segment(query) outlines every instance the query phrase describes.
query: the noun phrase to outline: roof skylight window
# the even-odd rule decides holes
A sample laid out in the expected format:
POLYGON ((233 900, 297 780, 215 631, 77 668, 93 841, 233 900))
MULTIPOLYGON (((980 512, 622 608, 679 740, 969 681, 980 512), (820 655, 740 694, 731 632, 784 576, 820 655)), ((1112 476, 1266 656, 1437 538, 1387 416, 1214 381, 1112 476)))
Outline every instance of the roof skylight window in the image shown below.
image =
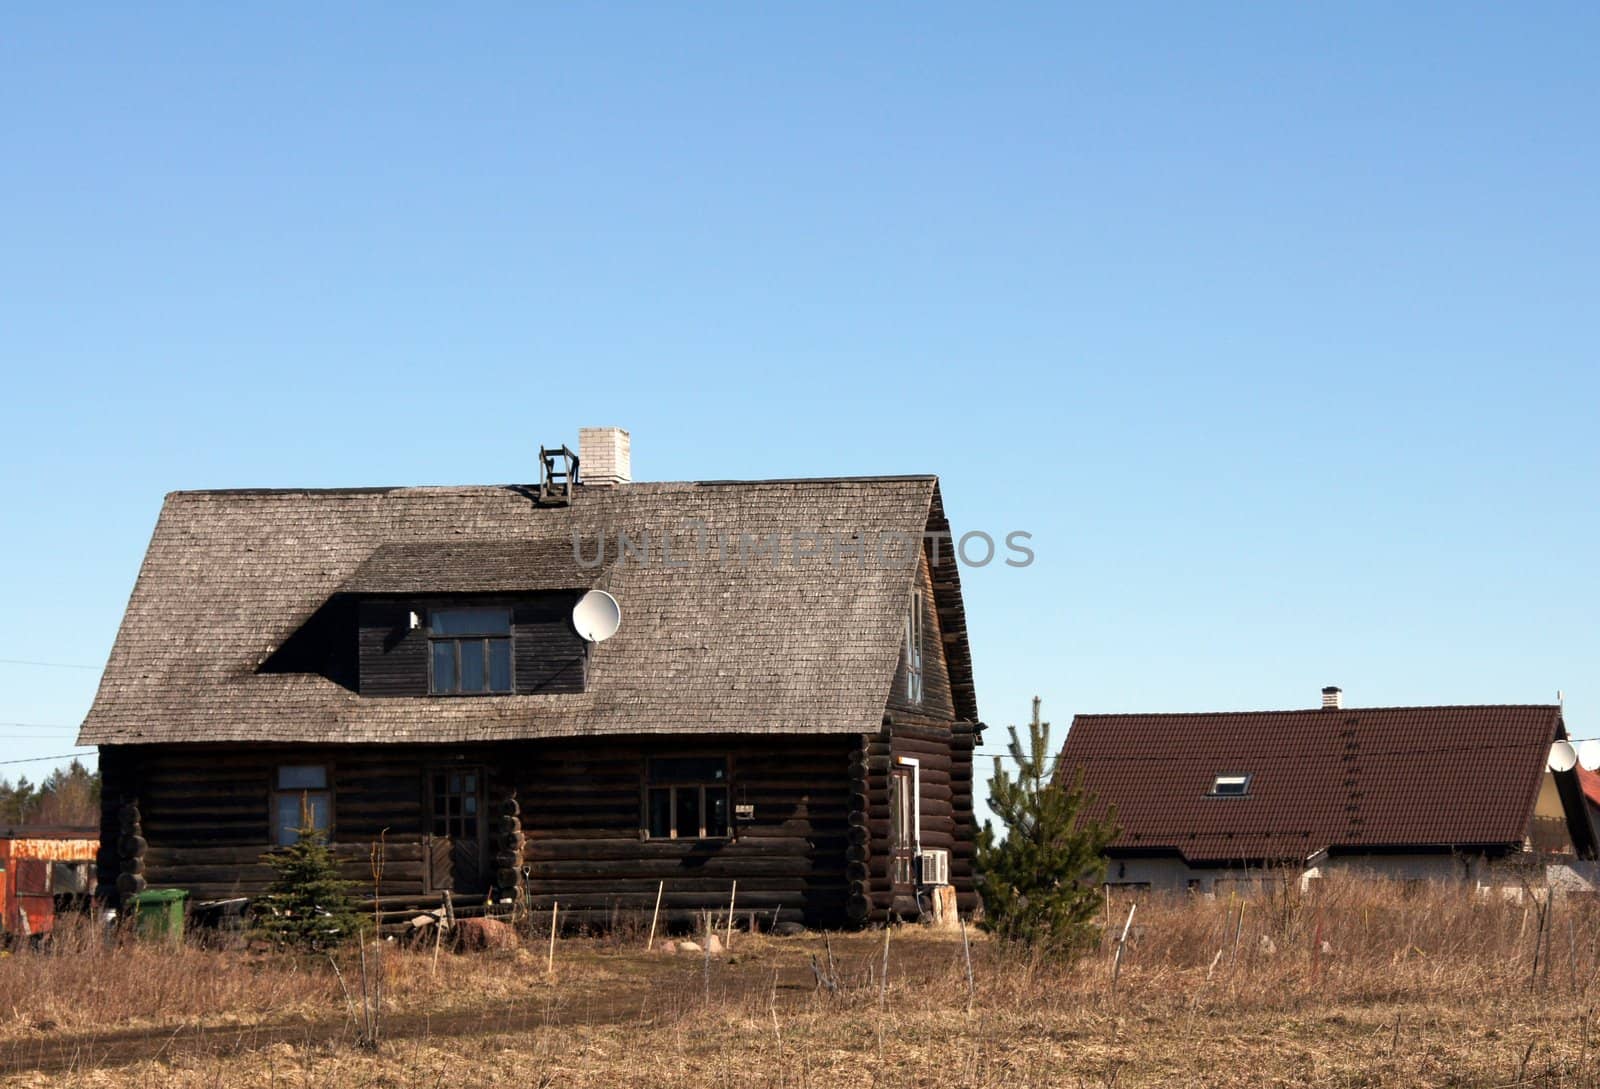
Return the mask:
POLYGON ((1215 777, 1208 796, 1219 797, 1243 797, 1248 795, 1252 776, 1248 774, 1222 774, 1215 777))

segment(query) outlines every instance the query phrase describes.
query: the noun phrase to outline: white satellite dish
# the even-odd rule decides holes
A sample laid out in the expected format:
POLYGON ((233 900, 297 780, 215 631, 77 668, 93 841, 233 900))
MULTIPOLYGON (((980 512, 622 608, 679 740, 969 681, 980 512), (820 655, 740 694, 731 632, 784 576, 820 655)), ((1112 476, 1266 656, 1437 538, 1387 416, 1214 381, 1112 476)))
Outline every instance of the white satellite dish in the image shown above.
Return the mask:
POLYGON ((1594 738, 1578 742, 1575 746, 1577 750, 1580 764, 1588 770, 1594 770, 1600 766, 1600 741, 1594 738))
POLYGON ((621 616, 620 606, 614 597, 605 591, 591 590, 582 597, 575 606, 572 613, 572 623, 578 634, 588 642, 598 643, 614 635, 620 626, 621 616))
POLYGON ((1563 772, 1570 771, 1578 762, 1577 751, 1571 743, 1565 740, 1557 740, 1551 748, 1547 766, 1551 772, 1563 772))

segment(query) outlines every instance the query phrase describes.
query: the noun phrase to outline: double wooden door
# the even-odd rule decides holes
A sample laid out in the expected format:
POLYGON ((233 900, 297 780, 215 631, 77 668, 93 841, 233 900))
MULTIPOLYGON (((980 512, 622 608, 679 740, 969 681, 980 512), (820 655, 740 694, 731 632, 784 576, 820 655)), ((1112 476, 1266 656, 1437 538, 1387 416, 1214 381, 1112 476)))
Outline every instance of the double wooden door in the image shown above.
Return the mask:
POLYGON ((426 804, 429 823, 429 885, 435 891, 449 890, 457 894, 474 894, 486 892, 489 886, 487 831, 484 810, 484 776, 480 767, 434 768, 427 776, 426 804))

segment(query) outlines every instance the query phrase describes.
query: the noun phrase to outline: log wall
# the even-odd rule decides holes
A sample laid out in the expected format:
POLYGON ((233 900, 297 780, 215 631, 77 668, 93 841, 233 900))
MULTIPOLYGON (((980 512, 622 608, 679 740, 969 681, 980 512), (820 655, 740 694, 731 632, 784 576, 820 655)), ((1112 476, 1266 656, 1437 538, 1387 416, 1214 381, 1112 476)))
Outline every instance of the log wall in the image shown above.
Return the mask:
POLYGON ((333 787, 333 842, 346 878, 371 891, 369 850, 382 834, 387 845, 381 896, 426 899, 430 894, 424 773, 442 765, 480 766, 486 770, 485 818, 499 811, 513 789, 520 804, 528 892, 536 908, 558 901, 578 918, 651 908, 659 881, 667 881, 662 910, 669 919, 687 919, 702 908, 725 908, 733 880, 739 881, 737 909, 835 927, 845 921, 849 753, 860 741, 854 734, 799 737, 606 738, 455 746, 112 746, 100 750, 104 779, 100 887, 114 889, 120 866, 118 812, 125 799, 137 799, 145 837, 144 875, 151 887, 184 887, 197 899, 259 895, 272 876, 259 857, 269 848, 273 775, 282 764, 325 764, 333 787), (649 840, 643 835, 643 773, 649 755, 727 755, 732 806, 753 805, 753 818, 737 822, 728 840, 649 840))
POLYGON ((861 738, 859 749, 865 789, 854 799, 858 808, 851 822, 865 828, 867 837, 862 859, 865 869, 865 904, 856 906, 855 921, 876 921, 916 915, 918 909, 913 897, 892 885, 890 873, 891 823, 890 777, 897 758, 908 757, 918 761, 922 848, 950 850, 950 883, 956 888, 959 910, 970 913, 979 905, 974 876, 973 750, 976 734, 973 724, 944 722, 901 714, 893 715, 880 734, 861 738))
POLYGON ((837 926, 845 920, 848 789, 847 763, 853 735, 779 738, 751 737, 621 742, 614 738, 544 743, 537 761, 523 763, 518 782, 526 844, 523 852, 535 908, 559 901, 564 911, 651 910, 659 881, 666 880, 663 914, 683 919, 702 908, 726 908, 732 881, 738 880, 737 910, 756 910, 766 919, 774 912, 815 925, 837 926), (641 836, 642 774, 646 757, 673 754, 729 755, 732 805, 753 805, 754 818, 737 822, 735 838, 727 841, 651 840, 641 836))

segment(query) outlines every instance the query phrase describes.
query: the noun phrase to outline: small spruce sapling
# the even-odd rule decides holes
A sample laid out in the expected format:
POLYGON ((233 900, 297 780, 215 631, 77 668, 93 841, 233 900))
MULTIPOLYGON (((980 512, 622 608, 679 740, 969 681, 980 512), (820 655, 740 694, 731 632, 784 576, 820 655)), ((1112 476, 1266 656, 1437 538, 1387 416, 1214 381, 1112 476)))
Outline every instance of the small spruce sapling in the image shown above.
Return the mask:
POLYGON ((337 862, 325 832, 315 827, 308 805, 302 800, 301 824, 296 842, 261 855, 263 862, 275 872, 267 893, 256 902, 256 924, 259 931, 275 944, 316 952, 337 946, 362 927, 352 899, 353 885, 340 877, 337 862))
POLYGON ((977 848, 980 887, 985 907, 984 927, 1002 938, 1058 955, 1072 955, 1090 945, 1099 904, 1097 886, 1104 873, 1103 849, 1116 835, 1113 811, 1100 820, 1086 817, 1083 812, 1090 799, 1083 790, 1081 771, 1069 781, 1063 768, 1051 773, 1050 724, 1040 718, 1040 698, 1034 697, 1026 751, 1015 726, 1008 727, 1010 758, 1017 768, 1015 779, 997 756, 989 783, 989 806, 1006 832, 1002 840, 988 820, 979 832, 977 848))

